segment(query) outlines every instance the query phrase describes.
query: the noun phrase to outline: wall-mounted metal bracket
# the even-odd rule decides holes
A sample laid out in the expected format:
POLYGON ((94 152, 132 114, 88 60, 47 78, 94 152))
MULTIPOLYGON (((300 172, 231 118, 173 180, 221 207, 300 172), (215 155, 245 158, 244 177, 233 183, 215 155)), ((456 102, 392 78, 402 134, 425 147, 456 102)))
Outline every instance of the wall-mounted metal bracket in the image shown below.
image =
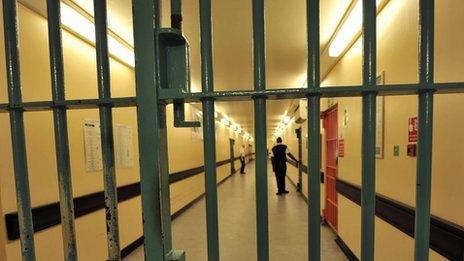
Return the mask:
MULTIPOLYGON (((158 29, 155 29, 155 40, 157 43, 157 51, 158 57, 157 61, 159 70, 159 76, 160 86, 159 91, 161 95, 175 96, 181 94, 186 94, 190 93, 190 77, 189 54, 189 46, 188 42, 180 30, 172 28, 162 28, 158 29)), ((180 99, 174 101, 174 127, 199 127, 201 126, 200 122, 185 120, 185 107, 184 100, 180 99)))

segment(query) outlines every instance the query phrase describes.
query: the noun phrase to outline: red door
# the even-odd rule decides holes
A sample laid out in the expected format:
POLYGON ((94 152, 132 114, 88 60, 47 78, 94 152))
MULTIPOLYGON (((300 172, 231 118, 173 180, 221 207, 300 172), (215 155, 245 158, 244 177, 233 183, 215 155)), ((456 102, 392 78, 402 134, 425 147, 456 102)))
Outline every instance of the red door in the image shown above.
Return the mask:
POLYGON ((337 158, 338 146, 338 133, 337 110, 337 106, 334 106, 323 113, 323 126, 325 130, 326 140, 326 149, 325 192, 325 202, 324 217, 327 223, 336 231, 338 227, 338 208, 337 210, 338 203, 336 187, 337 171, 337 166, 338 162, 337 158))

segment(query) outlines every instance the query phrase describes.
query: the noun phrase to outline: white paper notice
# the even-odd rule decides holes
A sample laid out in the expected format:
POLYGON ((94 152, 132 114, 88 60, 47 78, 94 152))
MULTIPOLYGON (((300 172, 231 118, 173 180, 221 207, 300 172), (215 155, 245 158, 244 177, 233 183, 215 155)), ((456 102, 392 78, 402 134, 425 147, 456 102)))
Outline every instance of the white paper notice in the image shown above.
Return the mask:
MULTIPOLYGON (((86 172, 102 171, 102 155, 101 144, 100 121, 87 119, 84 122, 84 133, 86 168, 86 172)), ((134 163, 132 131, 132 127, 127 125, 115 125, 114 132, 114 149, 116 165, 118 167, 126 168, 133 167, 134 163)))
POLYGON ((100 128, 100 124, 98 121, 85 119, 84 122, 84 134, 86 169, 87 172, 90 172, 102 170, 102 153, 101 149, 100 128))
POLYGON ((133 150, 132 131, 132 127, 125 125, 116 125, 115 141, 115 145, 116 161, 117 166, 125 168, 132 167, 134 166, 133 159, 133 150))

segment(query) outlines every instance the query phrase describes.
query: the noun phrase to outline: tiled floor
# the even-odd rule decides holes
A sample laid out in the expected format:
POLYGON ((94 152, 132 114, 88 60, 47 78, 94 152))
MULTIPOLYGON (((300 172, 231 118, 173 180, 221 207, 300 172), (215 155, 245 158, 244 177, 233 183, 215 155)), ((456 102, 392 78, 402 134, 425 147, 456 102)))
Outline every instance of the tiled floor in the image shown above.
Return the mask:
MULTIPOLYGON (((245 175, 235 174, 218 187, 219 211, 220 252, 221 260, 231 260, 235 261, 256 260, 256 242, 255 189, 254 164, 249 164, 245 175)), ((272 171, 268 178, 269 194, 269 222, 270 260, 283 261, 307 260, 307 205, 289 181, 286 188, 291 192, 284 196, 275 196, 276 185, 272 171)), ((172 222, 173 244, 175 249, 181 249, 186 251, 187 261, 200 261, 207 260, 206 245, 206 234, 205 201, 202 199, 172 222)), ((321 236, 322 260, 347 260, 340 250, 334 241, 335 236, 328 227, 322 226, 321 236)), ((143 248, 142 246, 125 259, 129 261, 143 260, 143 248)))

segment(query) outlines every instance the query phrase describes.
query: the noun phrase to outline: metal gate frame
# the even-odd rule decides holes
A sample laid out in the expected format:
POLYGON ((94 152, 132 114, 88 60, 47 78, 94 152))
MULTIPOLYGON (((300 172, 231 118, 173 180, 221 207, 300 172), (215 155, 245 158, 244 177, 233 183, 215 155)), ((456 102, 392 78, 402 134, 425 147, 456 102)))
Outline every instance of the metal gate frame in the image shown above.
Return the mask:
MULTIPOLYGON (((94 0, 99 99, 66 100, 64 94, 63 67, 59 0, 47 0, 53 101, 23 102, 21 93, 16 0, 3 0, 3 14, 9 102, 0 105, 0 112, 9 112, 21 241, 22 260, 35 260, 34 237, 31 210, 23 116, 26 111, 54 111, 55 137, 64 251, 66 260, 77 260, 66 115, 66 110, 100 108, 107 220, 108 250, 110 261, 120 259, 112 129, 112 107, 137 107, 141 182, 146 260, 179 260, 184 258, 184 252, 172 250, 170 215, 166 126, 166 107, 168 103, 203 102, 203 113, 208 260, 219 260, 219 250, 215 152, 214 101, 243 100, 254 100, 256 149, 257 260, 269 260, 266 138, 266 99, 281 99, 308 98, 309 176, 309 260, 320 260, 320 153, 319 118, 321 97, 362 97, 363 110, 362 129, 362 213, 361 260, 374 260, 375 180, 375 116, 377 95, 419 95, 419 130, 415 227, 415 260, 427 260, 429 251, 433 108, 433 94, 446 93, 464 93, 464 83, 434 83, 434 0, 420 0, 419 84, 376 85, 376 0, 363 0, 363 83, 359 86, 320 87, 319 22, 319 0, 307 0, 308 88, 266 89, 265 72, 264 0, 252 0, 253 23, 254 89, 245 91, 214 91, 211 30, 211 0, 200 0, 202 93, 161 93, 154 30, 160 29, 161 7, 159 0, 133 0, 133 13, 136 66, 136 97, 112 98, 110 93, 105 0, 94 0)), ((171 0, 172 17, 181 19, 181 0, 171 0)))

